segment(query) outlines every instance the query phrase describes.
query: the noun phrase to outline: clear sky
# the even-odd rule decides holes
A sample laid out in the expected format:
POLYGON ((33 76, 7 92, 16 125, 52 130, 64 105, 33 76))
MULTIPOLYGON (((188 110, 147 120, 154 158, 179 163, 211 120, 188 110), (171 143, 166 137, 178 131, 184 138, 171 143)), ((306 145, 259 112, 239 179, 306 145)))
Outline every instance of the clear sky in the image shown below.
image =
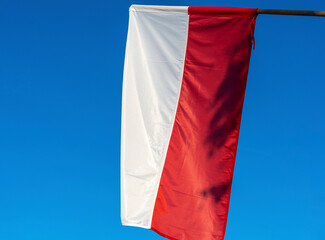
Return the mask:
MULTIPOLYGON (((223 6, 312 10, 325 10, 325 2, 321 0, 274 0, 168 1, 50 0, 28 1, 1 0, 0 9, 0 240, 51 240, 164 239, 152 231, 131 227, 122 227, 120 221, 120 128, 122 79, 128 19, 128 8, 132 3, 166 5, 223 6)), ((325 135, 325 69, 325 18, 259 15, 257 19, 255 35, 256 47, 252 54, 238 148, 226 235, 226 240, 289 240, 319 240, 325 238, 325 155, 324 151, 325 135)))

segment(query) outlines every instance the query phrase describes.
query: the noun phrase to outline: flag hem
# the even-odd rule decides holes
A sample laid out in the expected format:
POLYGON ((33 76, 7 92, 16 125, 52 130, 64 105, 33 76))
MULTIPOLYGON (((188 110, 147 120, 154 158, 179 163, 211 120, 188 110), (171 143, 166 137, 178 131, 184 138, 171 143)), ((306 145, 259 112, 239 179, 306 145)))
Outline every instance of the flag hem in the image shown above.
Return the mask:
POLYGON ((122 220, 122 225, 125 226, 138 227, 146 229, 150 229, 150 226, 146 225, 147 224, 137 223, 135 222, 122 220))
POLYGON ((134 4, 130 6, 129 11, 148 12, 159 12, 176 13, 180 13, 187 14, 188 12, 188 6, 171 6, 153 5, 136 5, 134 4))

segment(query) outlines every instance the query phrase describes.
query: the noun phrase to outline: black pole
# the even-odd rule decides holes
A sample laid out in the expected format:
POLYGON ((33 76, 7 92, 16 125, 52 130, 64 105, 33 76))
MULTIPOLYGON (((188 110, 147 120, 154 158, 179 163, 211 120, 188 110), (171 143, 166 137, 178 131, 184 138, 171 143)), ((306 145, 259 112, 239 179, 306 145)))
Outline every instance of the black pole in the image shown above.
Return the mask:
POLYGON ((325 11, 315 11, 297 10, 286 10, 268 9, 257 9, 257 14, 264 14, 281 15, 289 15, 306 16, 314 16, 325 17, 325 11))

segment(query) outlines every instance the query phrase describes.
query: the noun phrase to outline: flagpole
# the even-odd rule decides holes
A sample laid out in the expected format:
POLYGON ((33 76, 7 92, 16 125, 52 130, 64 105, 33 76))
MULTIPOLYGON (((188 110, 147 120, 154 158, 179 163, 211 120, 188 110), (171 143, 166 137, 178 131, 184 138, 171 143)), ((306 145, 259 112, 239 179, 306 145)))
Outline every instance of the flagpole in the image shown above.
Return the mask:
POLYGON ((287 10, 269 9, 257 9, 257 14, 264 14, 281 15, 288 15, 305 16, 314 16, 325 17, 325 11, 316 11, 298 10, 287 10))

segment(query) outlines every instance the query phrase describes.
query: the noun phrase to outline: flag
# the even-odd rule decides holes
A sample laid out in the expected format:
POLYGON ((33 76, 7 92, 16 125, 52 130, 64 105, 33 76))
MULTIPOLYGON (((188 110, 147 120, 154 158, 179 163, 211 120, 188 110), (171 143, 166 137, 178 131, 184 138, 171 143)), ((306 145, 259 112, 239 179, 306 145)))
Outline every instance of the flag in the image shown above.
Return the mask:
POLYGON ((228 213, 232 181, 248 70, 256 17, 256 9, 219 7, 180 7, 131 5, 129 12, 129 26, 126 49, 123 83, 121 136, 121 216, 122 224, 150 229, 167 238, 193 240, 224 239, 228 213))

